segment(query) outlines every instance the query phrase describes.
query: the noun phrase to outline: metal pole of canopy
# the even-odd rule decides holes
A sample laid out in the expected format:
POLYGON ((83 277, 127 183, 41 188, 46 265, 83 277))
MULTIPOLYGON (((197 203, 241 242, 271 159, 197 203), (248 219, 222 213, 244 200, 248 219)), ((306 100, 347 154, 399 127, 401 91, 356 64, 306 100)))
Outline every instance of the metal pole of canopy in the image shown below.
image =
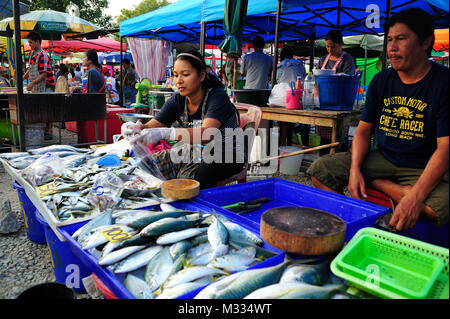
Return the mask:
POLYGON ((314 67, 314 63, 315 47, 315 38, 316 36, 315 29, 314 27, 312 34, 312 35, 310 39, 310 66, 309 71, 312 72, 314 67))
POLYGON ((17 97, 16 102, 16 106, 18 114, 19 125, 20 147, 20 151, 26 151, 25 138, 25 124, 24 113, 21 104, 23 96, 23 72, 22 68, 23 66, 22 59, 21 44, 20 21, 20 11, 19 0, 13 0, 14 31, 15 43, 16 77, 17 97))
POLYGON ((203 21, 199 24, 201 24, 200 44, 200 52, 203 57, 205 53, 205 22, 203 21))
POLYGON ((124 106, 123 93, 123 72, 122 68, 123 52, 123 36, 120 36, 120 66, 119 70, 120 88, 119 96, 120 100, 120 105, 123 106, 124 106))
POLYGON ((366 81, 367 65, 367 43, 365 47, 364 66, 364 72, 363 81, 364 85, 366 85, 366 81))
MULTIPOLYGON (((382 70, 385 70, 387 66, 387 34, 384 35, 383 44, 382 65, 382 70)), ((385 21, 387 21, 390 19, 391 11, 391 6, 392 2, 391 0, 387 0, 386 5, 386 12, 385 21)))
POLYGON ((278 59, 278 55, 279 35, 279 27, 281 11, 281 0, 278 0, 277 5, 276 26, 275 35, 275 39, 274 56, 273 60, 272 81, 272 88, 276 83, 276 74, 278 59))

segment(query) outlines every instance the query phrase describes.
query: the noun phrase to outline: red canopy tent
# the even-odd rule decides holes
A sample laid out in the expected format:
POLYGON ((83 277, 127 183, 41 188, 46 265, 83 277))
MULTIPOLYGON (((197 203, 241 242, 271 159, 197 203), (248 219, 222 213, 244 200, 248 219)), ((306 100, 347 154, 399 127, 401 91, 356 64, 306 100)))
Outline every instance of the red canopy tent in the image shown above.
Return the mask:
MULTIPOLYGON (((52 51, 57 54, 59 53, 76 52, 83 52, 89 49, 94 49, 99 52, 110 51, 120 51, 120 42, 106 37, 90 40, 82 39, 84 40, 65 40, 63 39, 56 41, 43 40, 41 46, 45 50, 50 52, 52 51)), ((24 49, 26 52, 31 51, 31 49, 27 41, 24 44, 24 49)), ((123 51, 126 51, 126 45, 125 43, 122 45, 123 51)))

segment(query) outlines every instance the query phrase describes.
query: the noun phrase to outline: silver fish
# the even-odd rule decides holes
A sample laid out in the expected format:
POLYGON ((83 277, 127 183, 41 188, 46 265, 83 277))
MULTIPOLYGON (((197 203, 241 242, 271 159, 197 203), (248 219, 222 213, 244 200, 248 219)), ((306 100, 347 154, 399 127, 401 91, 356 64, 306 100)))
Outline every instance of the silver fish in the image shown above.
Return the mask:
POLYGON ((78 242, 82 241, 88 236, 89 236, 91 230, 99 226, 106 225, 110 225, 112 222, 111 212, 106 212, 99 215, 91 220, 83 226, 73 233, 72 237, 78 240, 78 242))
POLYGON ((220 281, 213 283, 200 292, 194 299, 241 299, 258 289, 278 282, 281 275, 288 263, 284 262, 275 266, 264 268, 247 270, 230 275, 234 280, 227 281, 227 284, 224 288, 223 283, 219 284, 220 281), (219 290, 217 286, 221 287, 219 290))
POLYGON ((0 158, 5 159, 9 161, 15 159, 23 157, 29 156, 31 155, 27 152, 11 152, 9 153, 2 153, 0 154, 0 158))
POLYGON ((179 209, 173 206, 166 203, 161 203, 160 206, 161 211, 166 212, 183 211, 185 210, 179 209))
POLYGON ((176 260, 178 257, 179 256, 187 252, 190 247, 191 247, 191 243, 190 242, 186 240, 183 240, 173 244, 169 247, 169 251, 173 259, 176 260))
POLYGON ((99 259, 98 264, 101 266, 105 266, 110 265, 119 261, 136 252, 140 250, 145 248, 145 246, 129 246, 131 247, 127 247, 117 250, 116 250, 104 256, 99 259))
POLYGON ((85 153, 89 152, 89 149, 85 149, 77 148, 73 146, 69 145, 50 145, 52 146, 48 146, 31 150, 27 152, 33 155, 41 155, 46 153, 49 152, 51 153, 56 152, 70 151, 80 153, 85 153))
POLYGON ((194 246, 188 250, 187 254, 187 258, 195 258, 205 253, 210 252, 212 251, 212 247, 209 242, 207 242, 194 246))
POLYGON ((191 238, 206 232, 208 228, 204 227, 206 228, 190 228, 183 230, 164 234, 158 237, 156 241, 157 244, 162 245, 172 244, 186 239, 191 238))
POLYGON ((243 298, 246 299, 276 299, 281 298, 292 290, 296 288, 303 287, 303 284, 296 282, 285 282, 283 283, 278 283, 266 286, 256 290, 243 298))
POLYGON ((152 223, 141 230, 140 234, 144 237, 155 237, 171 232, 182 230, 186 228, 191 227, 195 225, 200 222, 200 219, 196 220, 185 220, 174 218, 164 218, 152 223))
POLYGON ((145 281, 136 276, 132 274, 127 274, 127 275, 124 281, 124 285, 127 290, 137 299, 153 299, 152 291, 145 281))
POLYGON ((121 241, 117 241, 113 242, 108 242, 104 247, 102 251, 102 257, 103 257, 110 253, 116 249, 120 246, 121 241))
POLYGON ((202 266, 195 266, 186 268, 178 272, 169 278, 169 280, 165 283, 163 288, 165 289, 177 286, 177 285, 188 282, 210 275, 222 275, 226 273, 221 270, 202 266))
POLYGON ((242 270, 247 268, 251 264, 260 260, 253 257, 249 257, 243 254, 237 254, 229 253, 225 255, 214 259, 208 264, 213 267, 223 269, 228 272, 233 272, 242 270))
POLYGON ((263 245, 263 241, 256 235, 250 231, 239 225, 234 223, 229 222, 225 222, 224 225, 228 231, 230 238, 231 241, 236 241, 240 242, 244 241, 251 242, 259 246, 263 245))
POLYGON ((180 297, 188 293, 204 286, 205 284, 201 282, 187 282, 176 286, 172 288, 168 288, 164 289, 162 293, 157 297, 154 299, 174 299, 178 297, 180 297))
POLYGON ((153 291, 157 290, 168 278, 171 272, 172 267, 174 263, 169 251, 169 247, 165 247, 157 253, 151 260, 148 264, 145 272, 144 279, 153 291))
POLYGON ((220 278, 216 281, 206 287, 197 294, 194 298, 195 299, 211 299, 215 297, 218 292, 224 289, 236 279, 240 274, 241 273, 236 273, 220 278))
POLYGON ((323 285, 328 278, 329 270, 329 263, 326 261, 322 263, 317 265, 292 265, 287 268, 284 272, 280 279, 280 283, 289 282, 296 282, 305 283, 313 285, 323 285))
POLYGON ((214 253, 212 250, 205 253, 194 258, 188 260, 187 263, 189 265, 199 266, 206 265, 213 259, 213 255, 214 253))
POLYGON ((329 298, 331 294, 342 289, 343 285, 337 285, 321 286, 323 287, 306 284, 302 284, 301 283, 302 287, 298 287, 291 290, 279 298, 284 299, 322 299, 329 298))
POLYGON ((118 225, 113 225, 109 227, 107 226, 102 226, 98 227, 98 230, 93 233, 84 240, 80 242, 81 246, 83 250, 86 250, 97 247, 103 244, 108 242, 108 239, 104 236, 103 231, 111 227, 112 228, 119 228, 123 230, 125 232, 129 233, 133 231, 133 229, 126 226, 118 225))
POLYGON ((227 253, 229 248, 228 243, 229 234, 227 229, 221 221, 216 217, 213 222, 208 228, 207 235, 208 233, 208 240, 211 245, 213 249, 213 258, 216 257, 221 256, 227 253))
POLYGON ((153 257, 162 249, 162 246, 153 246, 146 248, 135 253, 129 256, 125 259, 118 263, 114 265, 113 269, 114 273, 125 273, 133 271, 142 267, 148 264, 153 257))

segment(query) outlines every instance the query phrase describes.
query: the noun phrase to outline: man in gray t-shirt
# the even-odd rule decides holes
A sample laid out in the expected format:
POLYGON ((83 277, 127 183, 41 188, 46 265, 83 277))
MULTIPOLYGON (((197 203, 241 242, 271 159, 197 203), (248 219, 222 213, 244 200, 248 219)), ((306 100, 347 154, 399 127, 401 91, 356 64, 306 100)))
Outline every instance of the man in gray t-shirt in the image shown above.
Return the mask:
POLYGON ((263 53, 264 43, 265 45, 263 38, 259 36, 255 36, 253 40, 253 44, 255 52, 243 56, 240 71, 241 75, 246 77, 246 81, 244 89, 267 89, 267 84, 270 79, 272 71, 273 65, 273 58, 270 56, 263 53))

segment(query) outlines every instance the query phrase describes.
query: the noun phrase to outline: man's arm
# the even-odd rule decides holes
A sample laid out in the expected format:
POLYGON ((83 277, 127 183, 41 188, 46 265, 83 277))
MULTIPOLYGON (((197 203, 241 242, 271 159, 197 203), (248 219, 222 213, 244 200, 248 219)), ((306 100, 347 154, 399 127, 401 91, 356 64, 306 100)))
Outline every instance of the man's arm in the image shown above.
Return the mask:
POLYGON ((431 192, 439 183, 449 168, 449 136, 437 138, 437 148, 431 157, 420 177, 409 192, 400 201, 396 207, 392 219, 391 217, 390 226, 395 226, 397 230, 407 229, 413 227, 417 221, 424 206, 424 202, 431 192))
POLYGON ((375 125, 367 122, 361 121, 359 123, 353 139, 352 144, 351 165, 349 179, 348 189, 350 193, 353 198, 362 199, 366 198, 366 190, 364 178, 361 173, 361 168, 365 158, 370 149, 371 143, 371 139, 375 125))

